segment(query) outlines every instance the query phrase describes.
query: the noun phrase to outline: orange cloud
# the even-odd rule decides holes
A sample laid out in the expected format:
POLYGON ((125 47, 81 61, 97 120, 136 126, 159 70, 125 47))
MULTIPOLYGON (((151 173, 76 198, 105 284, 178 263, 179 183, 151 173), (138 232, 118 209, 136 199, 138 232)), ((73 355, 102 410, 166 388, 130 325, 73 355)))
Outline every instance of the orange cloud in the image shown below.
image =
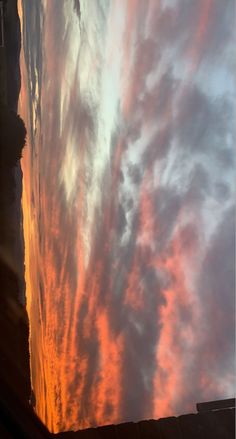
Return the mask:
POLYGON ((158 267, 163 269, 167 272, 170 279, 170 284, 163 290, 163 296, 165 300, 165 304, 161 305, 159 313, 159 320, 161 327, 157 348, 156 357, 156 374, 154 380, 154 404, 153 413, 154 417, 161 417, 168 416, 174 413, 178 410, 176 404, 184 395, 186 391, 186 372, 185 368, 189 363, 189 355, 193 354, 197 335, 196 329, 197 319, 199 315, 198 305, 192 292, 187 285, 186 278, 187 270, 184 251, 179 233, 177 232, 171 243, 168 256, 164 260, 160 259, 157 264, 158 267), (183 317, 184 313, 189 316, 185 323, 183 317))
POLYGON ((201 0, 199 7, 200 12, 198 21, 196 31, 191 42, 191 45, 187 55, 190 59, 190 70, 189 75, 192 76, 197 69, 201 58, 202 52, 204 48, 205 40, 208 30, 208 26, 211 14, 212 9, 214 4, 213 0, 201 0))
MULTIPOLYGON (((130 252, 121 241, 118 230, 121 195, 123 159, 129 146, 124 130, 111 150, 110 162, 104 173, 101 187, 102 195, 101 210, 94 216, 91 235, 92 243, 89 258, 86 259, 86 245, 83 231, 86 225, 86 150, 88 133, 81 128, 79 135, 78 159, 80 166, 79 182, 72 213, 68 208, 58 185, 58 171, 61 151, 66 143, 70 127, 66 125, 60 137, 52 123, 57 114, 61 83, 65 80, 65 59, 55 51, 55 22, 53 2, 46 2, 45 63, 50 81, 43 84, 42 100, 46 109, 43 124, 53 145, 51 155, 43 144, 43 165, 29 146, 25 149, 23 162, 24 180, 23 202, 26 264, 27 305, 31 323, 31 361, 32 379, 37 401, 36 408, 39 415, 52 431, 83 428, 93 425, 122 422, 129 393, 135 392, 136 388, 125 389, 124 384, 134 370, 136 375, 132 382, 140 386, 138 396, 148 395, 137 412, 155 417, 166 416, 177 412, 179 401, 188 398, 185 382, 188 370, 195 358, 194 353, 197 336, 197 322, 200 311, 198 302, 189 284, 190 266, 193 262, 198 243, 192 239, 185 245, 186 236, 177 228, 166 249, 158 245, 161 240, 157 204, 161 189, 154 180, 154 166, 160 154, 168 152, 168 131, 172 129, 173 91, 168 89, 161 101, 161 87, 155 86, 155 93, 142 102, 143 119, 141 128, 148 133, 150 122, 158 124, 159 131, 153 142, 147 146, 140 163, 145 169, 142 181, 135 184, 136 207, 132 207, 137 219, 131 225, 130 252), (128 373, 123 369, 129 358, 134 362, 128 373), (164 286, 159 272, 168 280, 164 286), (161 102, 158 118, 155 110, 161 102), (115 327, 114 319, 120 320, 115 327)), ((152 15, 160 13, 160 1, 148 2, 147 15, 142 16, 144 3, 132 0, 126 3, 126 29, 123 39, 123 66, 121 108, 124 121, 133 122, 133 113, 138 108, 137 99, 144 86, 144 81, 151 68, 152 41, 145 42, 139 51, 139 24, 153 25, 152 15), (150 50, 146 66, 141 63, 144 50, 150 50), (132 59, 135 51, 137 59, 132 59)), ((211 0, 200 4, 199 20, 188 54, 192 64, 191 74, 196 70, 204 45, 212 4, 211 0)), ((29 125, 27 84, 28 78, 24 59, 22 56, 22 89, 20 99, 21 113, 29 125)), ((68 94, 69 106, 77 106, 77 76, 68 94)), ((180 92, 180 101, 189 90, 190 74, 180 92)), ((202 373, 200 386, 210 385, 210 378, 202 373)), ((41 138, 36 137, 38 151, 41 138)), ((177 217, 176 226, 181 224, 181 218, 177 217)), ((97 67, 95 59, 90 71, 97 67)))
POLYGON ((122 376, 122 355, 124 340, 122 335, 117 337, 112 335, 112 329, 110 325, 109 316, 106 310, 101 310, 97 309, 96 325, 98 332, 98 340, 100 349, 98 371, 97 377, 91 392, 91 404, 93 405, 94 415, 97 425, 110 424, 108 423, 117 422, 120 418, 119 410, 122 392, 121 384, 122 376))

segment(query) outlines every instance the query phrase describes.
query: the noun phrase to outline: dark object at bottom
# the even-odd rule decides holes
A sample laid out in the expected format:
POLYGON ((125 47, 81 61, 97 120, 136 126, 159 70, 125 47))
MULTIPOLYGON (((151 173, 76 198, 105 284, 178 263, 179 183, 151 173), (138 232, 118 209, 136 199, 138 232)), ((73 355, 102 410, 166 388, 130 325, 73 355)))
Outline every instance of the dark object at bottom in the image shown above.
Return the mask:
POLYGON ((235 408, 230 408, 204 411, 199 413, 182 415, 178 417, 163 418, 158 420, 153 420, 141 421, 137 423, 128 422, 123 424, 92 428, 75 432, 66 432, 55 434, 50 433, 34 413, 30 406, 23 404, 16 397, 16 395, 11 395, 11 389, 5 389, 5 393, 1 395, 4 399, 0 398, 0 439, 14 438, 37 439, 50 438, 107 439, 124 439, 128 438, 133 439, 235 439, 235 408))
POLYGON ((214 401, 210 401, 199 403, 196 404, 197 410, 199 412, 203 412, 215 410, 231 408, 235 407, 235 398, 229 398, 231 399, 218 400, 214 401))
MULTIPOLYGON (((216 401, 210 402, 212 409, 203 410, 198 413, 192 414, 187 414, 175 417, 162 418, 158 420, 143 420, 137 423, 128 422, 123 424, 92 428, 75 432, 69 432, 59 433, 53 436, 58 438, 99 439, 235 439, 235 409, 231 407, 234 405, 235 399, 230 400, 216 401)), ((201 403, 205 407, 210 407, 205 405, 207 403, 201 403)))

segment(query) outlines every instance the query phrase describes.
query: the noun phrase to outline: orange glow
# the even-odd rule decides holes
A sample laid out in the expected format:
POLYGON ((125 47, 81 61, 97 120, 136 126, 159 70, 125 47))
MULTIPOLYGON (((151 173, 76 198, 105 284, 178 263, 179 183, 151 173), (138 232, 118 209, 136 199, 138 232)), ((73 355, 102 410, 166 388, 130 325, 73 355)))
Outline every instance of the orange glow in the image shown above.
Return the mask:
POLYGON ((135 28, 135 23, 137 19, 137 14, 139 10, 139 0, 131 0, 127 2, 126 22, 125 31, 123 39, 123 54, 123 64, 122 68, 123 72, 123 83, 122 90, 124 90, 124 96, 122 100, 122 112, 125 118, 128 118, 132 109, 133 103, 135 96, 135 92, 138 85, 134 81, 130 82, 131 78, 135 75, 132 64, 133 60, 132 59, 133 54, 132 51, 134 42, 133 40, 134 36, 131 30, 135 28))
MULTIPOLYGON (((121 72, 114 95, 121 94, 110 142, 106 151, 106 163, 99 163, 99 178, 90 162, 92 155, 103 149, 103 132, 96 137, 99 125, 91 113, 101 111, 95 97, 90 109, 90 96, 83 97, 79 70, 83 71, 83 63, 78 59, 71 83, 69 60, 65 59, 69 37, 65 31, 62 51, 60 45, 55 49, 56 31, 54 1, 43 2, 45 26, 43 34, 43 83, 41 92, 42 126, 37 125, 35 148, 31 147, 29 133, 22 160, 25 254, 25 274, 27 289, 27 307, 30 323, 31 379, 36 398, 36 412, 52 432, 123 422, 124 399, 130 390, 122 388, 129 372, 123 369, 127 358, 128 342, 134 341, 134 357, 147 351, 140 344, 152 339, 147 357, 155 365, 146 366, 145 357, 140 363, 143 368, 136 379, 143 379, 139 391, 148 394, 149 401, 139 401, 149 417, 157 418, 176 414, 180 400, 186 398, 186 368, 194 362, 193 352, 198 335, 197 324, 201 310, 196 293, 191 287, 194 262, 197 273, 198 241, 193 238, 185 245, 182 227, 186 218, 197 227, 196 212, 189 213, 183 205, 180 214, 165 227, 163 219, 169 212, 162 198, 172 190, 172 178, 166 183, 176 163, 175 124, 184 124, 184 109, 179 111, 177 107, 189 93, 193 77, 200 62, 212 10, 213 0, 200 0, 197 19, 185 58, 190 68, 176 92, 175 72, 170 72, 170 89, 162 91, 159 80, 165 73, 169 74, 169 59, 158 45, 156 24, 161 18, 163 3, 158 0, 148 0, 146 15, 142 17, 144 3, 138 0, 113 1, 108 17, 109 28, 125 14, 125 30, 121 38, 121 72), (74 129, 75 153, 79 166, 73 189, 73 202, 68 201, 59 177, 65 152, 72 141, 69 135, 74 129), (139 48, 148 47, 156 43, 160 62, 155 71, 139 61, 139 48), (100 201, 87 197, 94 181, 98 184, 100 201), (81 110, 91 123, 84 131, 80 117, 81 110), (137 179, 132 178, 129 165, 140 166, 137 179), (60 111, 65 113, 65 120, 56 120, 60 111), (117 11, 122 3, 124 10, 117 19, 117 11), (140 127, 141 136, 133 142, 140 127), (150 327, 147 319, 155 317, 150 327), (112 321, 122 316, 118 325, 112 321), (168 163, 173 146, 174 154, 168 163), (158 211, 159 205, 164 217, 158 211), (72 109, 67 113, 65 107, 72 109)), ((25 121, 30 134, 30 102, 27 66, 21 50, 21 69, 22 83, 18 110, 25 121)), ((100 95, 100 82, 104 81, 102 68, 94 50, 94 57, 88 57, 86 71, 88 81, 99 71, 95 94, 100 95)), ((112 65, 117 52, 106 41, 106 28, 98 44, 109 49, 101 63, 112 65)), ((213 388, 213 381, 203 373, 200 386, 213 388)), ((86 30, 82 44, 86 44, 90 37, 86 30)), ((176 191, 177 204, 182 201, 181 195, 176 191)), ((19 0, 19 13, 22 22, 22 4, 19 0)), ((101 100, 108 112, 110 104, 101 100)), ((108 97, 113 99, 108 83, 108 97)))
POLYGON ((156 353, 157 370, 154 382, 154 417, 160 417, 169 416, 176 411, 175 403, 179 401, 186 390, 184 384, 185 375, 184 370, 186 363, 186 356, 189 349, 193 347, 196 334, 194 327, 197 321, 198 311, 198 306, 195 298, 187 286, 185 274, 186 266, 183 262, 184 250, 181 245, 181 241, 177 233, 171 244, 170 255, 164 260, 159 260, 157 265, 167 271, 171 279, 171 283, 169 287, 165 289, 163 293, 166 303, 160 307, 159 316, 161 326, 161 330, 156 353), (187 312, 191 317, 191 323, 182 325, 181 312, 187 312))
POLYGON ((204 47, 205 39, 206 34, 210 17, 211 10, 214 4, 213 0, 202 0, 200 3, 200 16, 196 32, 193 39, 188 55, 190 59, 191 64, 190 71, 190 75, 193 75, 198 67, 201 57, 202 51, 204 47))
POLYGON ((123 336, 121 335, 117 337, 112 336, 111 329, 108 316, 106 311, 97 311, 96 323, 98 334, 98 338, 100 346, 100 354, 99 369, 97 386, 95 382, 91 394, 91 402, 94 408, 95 417, 97 425, 108 424, 114 422, 119 419, 119 411, 122 389, 121 390, 122 367, 123 336))
POLYGON ((140 269, 136 261, 135 261, 128 278, 128 288, 127 286, 125 297, 124 304, 129 306, 136 310, 136 311, 144 309, 144 293, 142 287, 139 282, 140 278, 140 269))
MULTIPOLYGON (((149 248, 155 241, 158 233, 156 225, 155 214, 153 203, 153 194, 150 186, 152 186, 152 165, 150 165, 146 172, 141 185, 140 190, 139 215, 139 230, 137 242, 141 247, 149 248)), ((134 259, 128 278, 128 286, 126 290, 125 299, 124 304, 129 305, 133 310, 140 311, 145 309, 145 299, 143 287, 140 281, 142 277, 140 270, 140 263, 136 252, 134 259)), ((151 263, 151 259, 146 254, 146 266, 148 267, 151 263)))
MULTIPOLYGON (((142 243, 142 245, 149 245, 154 242, 155 242, 157 231, 155 227, 155 213, 154 209, 152 195, 150 191, 149 194, 147 189, 143 189, 143 191, 141 187, 140 208, 140 224, 138 242, 142 243)), ((143 185, 145 186, 146 182, 150 182, 150 177, 147 175, 145 176, 143 185)))

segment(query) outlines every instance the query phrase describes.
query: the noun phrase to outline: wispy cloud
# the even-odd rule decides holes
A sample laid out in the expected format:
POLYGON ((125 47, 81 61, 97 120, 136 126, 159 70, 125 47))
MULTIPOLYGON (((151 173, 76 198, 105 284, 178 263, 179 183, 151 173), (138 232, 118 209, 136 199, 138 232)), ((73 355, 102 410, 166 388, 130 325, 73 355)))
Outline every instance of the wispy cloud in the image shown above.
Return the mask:
MULTIPOLYGON (((43 2, 44 30, 42 34, 42 86, 40 90, 41 120, 38 119, 35 155, 27 153, 24 160, 26 196, 24 203, 27 262, 27 287, 30 298, 32 375, 37 401, 37 412, 53 431, 145 418, 166 416, 193 410, 196 401, 231 396, 233 379, 233 334, 234 324, 233 301, 233 210, 235 191, 233 180, 233 148, 235 137, 233 114, 235 91, 232 68, 234 7, 232 1, 204 1, 141 1, 80 2, 80 14, 76 13, 73 2, 69 2, 67 10, 55 0, 43 2)), ((22 90, 22 108, 26 105, 25 86, 22 90)), ((32 48, 27 39, 25 44, 30 52, 32 48)))

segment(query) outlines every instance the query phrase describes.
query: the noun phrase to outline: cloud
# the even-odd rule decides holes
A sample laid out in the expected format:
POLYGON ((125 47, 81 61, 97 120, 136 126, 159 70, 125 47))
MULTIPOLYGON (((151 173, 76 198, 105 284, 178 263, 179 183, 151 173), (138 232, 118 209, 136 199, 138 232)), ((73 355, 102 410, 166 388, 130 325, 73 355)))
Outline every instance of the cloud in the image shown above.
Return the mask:
MULTIPOLYGON (((235 133, 233 126, 233 102, 224 80, 213 86, 205 70, 212 60, 230 70, 228 51, 232 43, 231 20, 233 2, 227 1, 224 9, 221 1, 180 1, 168 6, 165 2, 146 2, 111 3, 111 9, 97 8, 86 23, 86 8, 82 9, 80 31, 69 26, 69 20, 55 1, 48 2, 45 15, 43 41, 45 52, 41 68, 44 73, 41 96, 42 112, 40 144, 36 145, 38 157, 28 163, 32 171, 31 188, 35 201, 30 218, 36 230, 30 252, 32 285, 41 292, 34 296, 31 310, 32 326, 32 370, 38 413, 54 431, 144 418, 165 416, 191 410, 196 401, 227 396, 232 382, 233 322, 232 304, 233 290, 233 229, 233 148, 235 133), (124 31, 116 45, 119 49, 119 62, 114 61, 116 52, 109 30, 118 25, 120 19, 124 24, 124 31), (102 29, 97 35, 94 41, 94 30, 102 29), (112 95, 104 94, 112 86, 112 95), (223 51, 216 50, 218 42, 223 51)), ((36 42, 28 39, 24 42, 33 52, 36 42)), ((32 25, 34 14, 28 10, 27 21, 32 25)))
MULTIPOLYGON (((219 399, 225 393, 229 398, 232 394, 234 375, 234 328, 235 324, 234 317, 234 301, 233 297, 234 283, 234 238, 234 228, 233 209, 229 208, 213 236, 205 254, 201 269, 198 275, 197 283, 195 287, 198 293, 200 310, 200 320, 197 321, 196 332, 198 336, 195 341, 194 354, 194 360, 187 365, 185 374, 187 386, 185 394, 182 397, 185 405, 190 404, 194 397, 196 401, 211 399, 219 399), (192 383, 190 387, 188 383, 192 383)), ((179 412, 177 404, 175 409, 179 412)))
POLYGON ((234 208, 232 207, 226 211, 224 216, 209 244, 203 263, 202 270, 199 277, 199 288, 201 292, 202 301, 204 299, 205 313, 212 319, 208 321, 210 330, 205 336, 205 340, 206 348, 213 353, 211 366, 213 369, 219 369, 219 372, 223 374, 227 369, 227 365, 233 367, 233 352, 232 348, 234 343, 234 300, 232 292, 235 286, 234 273, 234 253, 235 245, 234 222, 234 208), (214 313, 210 313, 210 309, 214 309, 214 313), (221 351, 216 347, 220 345, 221 351))

